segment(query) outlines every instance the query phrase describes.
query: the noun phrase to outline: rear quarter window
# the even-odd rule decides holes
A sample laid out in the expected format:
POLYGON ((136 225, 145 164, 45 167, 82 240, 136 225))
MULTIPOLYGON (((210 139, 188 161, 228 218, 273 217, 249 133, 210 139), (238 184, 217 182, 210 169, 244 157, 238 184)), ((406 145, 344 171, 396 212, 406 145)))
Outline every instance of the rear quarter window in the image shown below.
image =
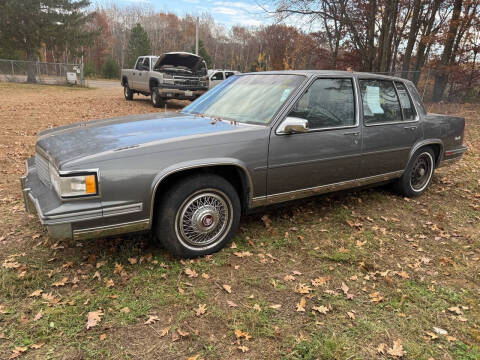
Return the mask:
POLYGON ((426 109, 425 109, 423 101, 421 97, 413 83, 407 82, 406 84, 409 91, 416 106, 418 110, 422 115, 426 115, 427 113, 426 109))

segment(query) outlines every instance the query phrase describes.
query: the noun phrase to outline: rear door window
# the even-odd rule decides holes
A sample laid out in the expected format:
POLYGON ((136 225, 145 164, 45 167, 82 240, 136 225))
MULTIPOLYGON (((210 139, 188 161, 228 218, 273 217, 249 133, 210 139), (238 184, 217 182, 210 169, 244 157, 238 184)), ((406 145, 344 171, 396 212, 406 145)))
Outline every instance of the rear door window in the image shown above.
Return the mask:
POLYGON ((360 79, 359 81, 362 99, 364 124, 368 125, 386 123, 403 121, 402 112, 399 99, 396 92, 393 82, 388 80, 366 79, 360 79))
POLYGON ((225 72, 225 78, 229 78, 231 76, 235 74, 232 72, 225 72))
POLYGON ((395 82, 395 84, 402 109, 403 113, 403 118, 407 121, 416 119, 416 113, 415 108, 407 90, 407 89, 403 83, 399 82, 395 82))

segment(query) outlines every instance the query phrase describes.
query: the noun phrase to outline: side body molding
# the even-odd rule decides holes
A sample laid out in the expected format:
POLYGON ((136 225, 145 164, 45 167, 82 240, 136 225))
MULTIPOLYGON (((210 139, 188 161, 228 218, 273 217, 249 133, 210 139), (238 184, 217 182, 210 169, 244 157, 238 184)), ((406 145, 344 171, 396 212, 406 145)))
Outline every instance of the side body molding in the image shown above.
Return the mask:
POLYGON ((187 170, 218 166, 235 166, 244 174, 247 181, 248 191, 248 202, 247 200, 248 207, 252 207, 253 191, 253 182, 249 171, 248 170, 246 165, 240 160, 232 158, 215 158, 211 159, 201 159, 183 162, 172 165, 162 170, 153 180, 150 192, 151 196, 150 211, 150 226, 152 223, 156 191, 161 182, 169 176, 175 173, 187 170))

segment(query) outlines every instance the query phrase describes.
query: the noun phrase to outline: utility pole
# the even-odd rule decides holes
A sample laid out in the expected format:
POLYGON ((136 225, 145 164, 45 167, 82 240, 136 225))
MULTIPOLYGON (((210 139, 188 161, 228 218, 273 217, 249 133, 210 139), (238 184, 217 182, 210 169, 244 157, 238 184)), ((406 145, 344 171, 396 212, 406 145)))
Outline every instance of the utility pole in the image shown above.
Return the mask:
POLYGON ((198 27, 199 19, 197 15, 196 21, 195 36, 195 54, 198 55, 199 40, 198 37, 198 27))

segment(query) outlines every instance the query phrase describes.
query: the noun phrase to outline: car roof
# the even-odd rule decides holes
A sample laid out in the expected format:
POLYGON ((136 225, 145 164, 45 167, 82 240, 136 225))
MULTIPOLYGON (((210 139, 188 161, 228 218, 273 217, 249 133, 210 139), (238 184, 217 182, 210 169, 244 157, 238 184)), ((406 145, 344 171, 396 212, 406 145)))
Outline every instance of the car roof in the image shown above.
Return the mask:
MULTIPOLYGON (((301 75, 310 77, 313 76, 319 76, 323 75, 328 76, 343 76, 341 77, 350 76, 354 76, 362 78, 369 78, 384 79, 402 81, 408 81, 408 80, 398 77, 381 74, 362 72, 343 71, 337 70, 280 70, 276 71, 271 71, 259 72, 265 74, 281 75, 284 74, 301 75)), ((243 73, 242 75, 255 74, 260 74, 257 72, 243 73)))

